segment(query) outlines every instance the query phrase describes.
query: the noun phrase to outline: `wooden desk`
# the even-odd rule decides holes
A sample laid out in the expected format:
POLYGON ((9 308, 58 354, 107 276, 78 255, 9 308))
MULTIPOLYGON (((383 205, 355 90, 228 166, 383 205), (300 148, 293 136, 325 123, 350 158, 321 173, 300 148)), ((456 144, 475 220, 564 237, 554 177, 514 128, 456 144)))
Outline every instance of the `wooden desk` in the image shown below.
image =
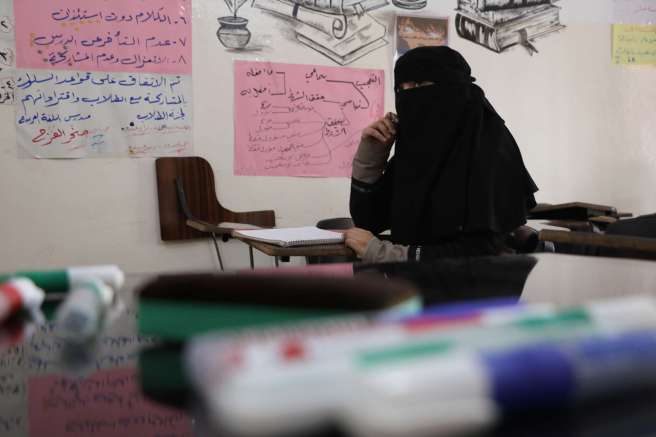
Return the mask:
POLYGON ((600 216, 618 217, 617 209, 611 206, 593 204, 582 202, 572 202, 570 203, 558 204, 554 205, 548 204, 542 204, 530 211, 529 218, 534 219, 571 220, 587 220, 591 217, 600 216))
POLYGON ((307 246, 285 247, 238 237, 234 237, 249 246, 250 266, 254 268, 253 248, 254 248, 265 254, 275 258, 276 267, 280 258, 287 258, 293 256, 309 257, 310 256, 334 256, 355 257, 354 251, 342 244, 317 245, 307 246))
POLYGON ((616 249, 623 252, 626 257, 645 259, 656 259, 656 239, 652 238, 637 237, 617 235, 598 234, 586 232, 570 232, 564 231, 542 230, 539 234, 539 239, 543 241, 549 241, 558 243, 587 246, 598 248, 616 249))

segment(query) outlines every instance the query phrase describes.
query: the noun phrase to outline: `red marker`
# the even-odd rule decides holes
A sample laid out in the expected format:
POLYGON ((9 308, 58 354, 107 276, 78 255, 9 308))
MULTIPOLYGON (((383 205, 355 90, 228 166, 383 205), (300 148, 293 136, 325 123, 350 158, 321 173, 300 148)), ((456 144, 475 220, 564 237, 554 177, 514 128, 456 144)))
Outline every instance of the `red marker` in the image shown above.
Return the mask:
POLYGON ((44 291, 34 285, 31 280, 23 278, 16 278, 0 284, 0 323, 3 323, 13 315, 23 309, 36 309, 41 305, 44 299, 45 295, 44 291))

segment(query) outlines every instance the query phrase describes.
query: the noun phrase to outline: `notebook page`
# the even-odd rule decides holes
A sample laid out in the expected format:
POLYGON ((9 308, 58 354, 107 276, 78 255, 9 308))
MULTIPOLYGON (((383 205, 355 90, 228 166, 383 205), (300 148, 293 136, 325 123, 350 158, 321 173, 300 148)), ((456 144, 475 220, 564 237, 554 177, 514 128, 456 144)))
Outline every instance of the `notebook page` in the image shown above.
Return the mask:
POLYGON ((234 235, 260 240, 279 241, 288 244, 298 242, 327 242, 338 243, 343 241, 344 237, 342 233, 320 229, 315 227, 297 227, 295 228, 281 228, 254 230, 244 230, 236 231, 234 235))

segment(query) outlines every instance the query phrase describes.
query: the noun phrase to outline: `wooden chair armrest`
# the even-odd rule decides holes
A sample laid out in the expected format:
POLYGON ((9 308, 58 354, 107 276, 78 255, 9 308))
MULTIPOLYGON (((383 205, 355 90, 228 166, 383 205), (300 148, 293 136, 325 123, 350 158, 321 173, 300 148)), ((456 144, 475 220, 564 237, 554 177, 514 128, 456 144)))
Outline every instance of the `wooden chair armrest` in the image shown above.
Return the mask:
POLYGON ((187 226, 202 232, 207 233, 213 233, 217 235, 231 235, 234 228, 227 227, 214 224, 204 221, 196 219, 187 219, 186 222, 187 226))
POLYGON ((588 220, 591 222, 600 224, 604 225, 608 225, 614 223, 618 221, 618 218, 607 216, 598 216, 596 217, 592 217, 588 220))
POLYGON ((593 230, 592 226, 588 220, 550 220, 545 223, 551 226, 569 229, 572 231, 591 232, 593 230))

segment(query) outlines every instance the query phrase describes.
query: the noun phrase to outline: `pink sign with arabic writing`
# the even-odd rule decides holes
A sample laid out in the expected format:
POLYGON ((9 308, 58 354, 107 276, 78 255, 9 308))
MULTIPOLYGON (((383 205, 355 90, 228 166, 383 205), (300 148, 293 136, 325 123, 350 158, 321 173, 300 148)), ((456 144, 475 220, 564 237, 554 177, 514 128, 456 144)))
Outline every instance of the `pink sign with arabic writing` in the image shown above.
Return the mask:
POLYGON ((350 177, 352 160, 360 139, 361 131, 376 119, 382 117, 384 109, 384 70, 242 61, 235 61, 235 175, 350 177))
POLYGON ((14 0, 17 64, 18 68, 124 72, 138 72, 180 74, 191 74, 191 0, 14 0))
POLYGON ((103 437, 149 436, 167 436, 188 437, 192 435, 192 426, 190 417, 181 411, 159 405, 147 400, 141 392, 136 369, 117 369, 100 371, 85 379, 51 375, 30 377, 28 384, 29 414, 29 436, 55 436, 86 437, 92 435, 103 437))

